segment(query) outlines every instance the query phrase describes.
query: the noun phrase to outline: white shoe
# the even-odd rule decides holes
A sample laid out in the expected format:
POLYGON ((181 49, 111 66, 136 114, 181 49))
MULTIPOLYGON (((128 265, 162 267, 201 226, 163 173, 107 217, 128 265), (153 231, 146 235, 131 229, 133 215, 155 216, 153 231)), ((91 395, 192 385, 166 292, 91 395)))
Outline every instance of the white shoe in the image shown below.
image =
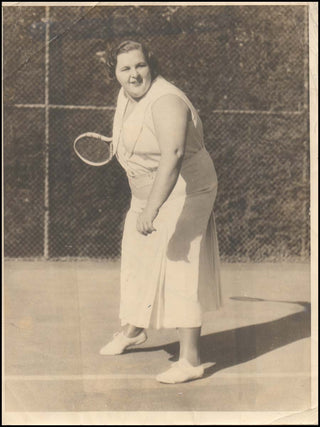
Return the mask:
POLYGON ((131 338, 125 336, 123 330, 122 332, 118 332, 113 335, 113 340, 111 341, 102 348, 99 353, 102 355, 117 355, 123 353, 124 350, 132 346, 137 345, 144 343, 147 339, 147 334, 143 331, 135 337, 131 338))
POLYGON ((180 359, 179 361, 172 364, 171 368, 163 373, 159 374, 156 378, 157 381, 164 383, 172 384, 185 382, 190 380, 197 379, 202 377, 204 373, 204 369, 202 365, 197 366, 195 367, 190 364, 186 359, 180 359))

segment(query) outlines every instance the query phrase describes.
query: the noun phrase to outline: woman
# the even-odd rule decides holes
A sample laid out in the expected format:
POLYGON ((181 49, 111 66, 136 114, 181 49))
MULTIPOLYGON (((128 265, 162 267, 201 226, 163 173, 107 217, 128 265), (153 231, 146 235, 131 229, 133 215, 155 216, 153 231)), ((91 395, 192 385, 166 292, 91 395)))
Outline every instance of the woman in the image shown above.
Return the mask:
POLYGON ((158 67, 154 57, 142 44, 126 40, 111 52, 108 62, 109 77, 116 77, 121 86, 118 98, 113 131, 113 147, 117 157, 127 174, 132 194, 131 206, 126 217, 122 245, 120 317, 123 331, 115 334, 113 340, 101 349, 100 354, 108 355, 121 354, 128 347, 143 343, 147 338, 145 328, 178 328, 180 342, 180 358, 169 370, 157 376, 158 381, 168 383, 182 382, 202 377, 204 370, 200 362, 199 343, 203 311, 218 309, 221 304, 218 247, 213 212, 213 206, 217 189, 217 179, 212 161, 204 146, 201 121, 195 109, 184 93, 159 75, 158 67))

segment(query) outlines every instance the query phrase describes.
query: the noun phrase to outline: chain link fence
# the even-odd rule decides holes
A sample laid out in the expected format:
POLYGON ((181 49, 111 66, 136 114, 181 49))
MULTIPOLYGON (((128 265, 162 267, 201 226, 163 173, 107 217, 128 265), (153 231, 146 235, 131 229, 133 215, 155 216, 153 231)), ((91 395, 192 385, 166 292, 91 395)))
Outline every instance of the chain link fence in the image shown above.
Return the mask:
POLYGON ((219 189, 215 207, 221 254, 222 259, 230 261, 300 260, 309 258, 309 159, 308 98, 308 6, 162 6, 4 7, 4 170, 5 256, 15 258, 117 258, 120 254, 123 220, 130 201, 130 192, 125 174, 115 160, 105 167, 95 168, 83 164, 73 153, 72 140, 82 132, 93 131, 110 136, 118 85, 107 80, 105 67, 98 54, 126 39, 142 41, 150 46, 159 59, 163 76, 185 91, 198 110, 204 126, 206 145, 215 163, 219 181, 219 189))

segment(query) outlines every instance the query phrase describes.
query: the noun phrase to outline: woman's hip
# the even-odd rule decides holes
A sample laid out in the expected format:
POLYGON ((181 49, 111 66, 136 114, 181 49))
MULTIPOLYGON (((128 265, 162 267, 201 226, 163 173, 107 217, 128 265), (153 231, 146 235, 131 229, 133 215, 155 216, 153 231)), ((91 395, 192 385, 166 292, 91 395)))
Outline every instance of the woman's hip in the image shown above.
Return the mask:
POLYGON ((170 196, 172 198, 180 197, 186 195, 187 197, 199 195, 205 193, 216 193, 218 184, 217 177, 213 162, 208 152, 204 148, 197 153, 183 162, 177 182, 170 196))

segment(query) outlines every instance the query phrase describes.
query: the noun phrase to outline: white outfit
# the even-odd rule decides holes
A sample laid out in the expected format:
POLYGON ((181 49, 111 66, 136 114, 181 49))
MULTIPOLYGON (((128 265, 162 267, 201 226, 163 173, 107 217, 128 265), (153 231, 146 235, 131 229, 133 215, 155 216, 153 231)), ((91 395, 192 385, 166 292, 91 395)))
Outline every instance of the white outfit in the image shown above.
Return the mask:
POLYGON ((127 173, 132 194, 131 206, 127 214, 124 229, 122 245, 120 317, 122 325, 129 323, 135 326, 145 328, 151 327, 155 328, 196 327, 201 325, 203 311, 218 309, 221 305, 220 270, 218 246, 213 210, 213 206, 217 190, 217 178, 211 157, 204 147, 202 125, 197 112, 184 93, 159 75, 147 93, 138 103, 130 116, 123 122, 123 118, 128 100, 122 88, 119 94, 113 132, 113 148, 120 163, 127 173), (140 234, 136 228, 137 218, 144 208, 156 174, 161 155, 153 123, 151 106, 161 95, 174 94, 183 100, 189 108, 192 118, 188 125, 185 155, 177 182, 170 196, 162 206, 154 222, 157 231, 147 236, 140 234))

